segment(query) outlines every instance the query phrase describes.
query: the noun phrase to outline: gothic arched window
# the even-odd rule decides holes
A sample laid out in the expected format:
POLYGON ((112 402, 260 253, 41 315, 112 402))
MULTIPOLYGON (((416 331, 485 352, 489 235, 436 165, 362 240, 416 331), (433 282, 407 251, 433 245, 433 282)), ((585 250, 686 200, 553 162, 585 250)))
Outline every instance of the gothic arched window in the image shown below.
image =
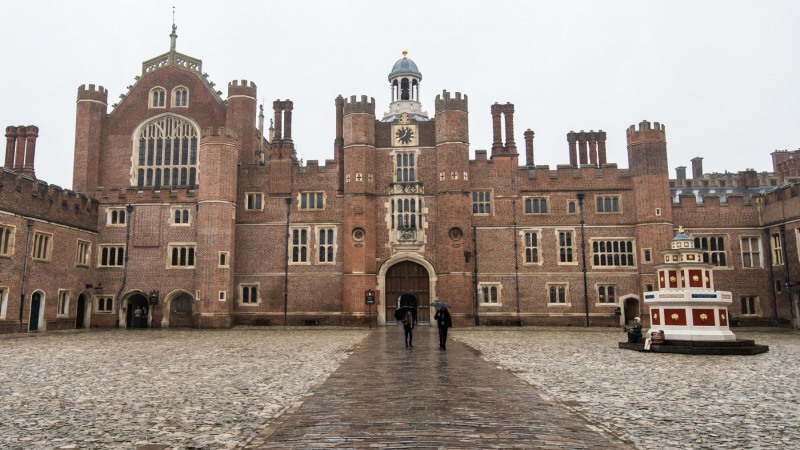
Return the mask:
POLYGON ((165 90, 160 87, 154 87, 150 92, 150 108, 165 108, 165 90))
POLYGON ((134 161, 137 165, 134 169, 132 184, 139 188, 168 186, 196 188, 197 176, 199 134, 195 126, 188 121, 176 116, 165 115, 156 118, 142 126, 134 140, 134 161))
POLYGON ((181 86, 177 86, 179 87, 174 88, 172 92, 172 99, 173 107, 188 107, 188 88, 181 86))

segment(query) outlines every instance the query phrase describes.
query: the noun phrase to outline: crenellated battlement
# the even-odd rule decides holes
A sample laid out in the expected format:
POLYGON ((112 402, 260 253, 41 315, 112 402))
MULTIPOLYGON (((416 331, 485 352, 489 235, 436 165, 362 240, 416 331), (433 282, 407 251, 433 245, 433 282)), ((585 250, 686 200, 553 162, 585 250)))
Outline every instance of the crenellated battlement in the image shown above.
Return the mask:
POLYGON ((633 143, 656 140, 659 141, 666 141, 665 130, 665 126, 656 121, 652 124, 648 121, 645 120, 640 122, 637 130, 636 125, 632 125, 626 130, 627 142, 629 145, 633 143))
POLYGON ((76 227, 92 229, 96 228, 96 220, 98 208, 98 202, 86 196, 33 178, 24 174, 18 174, 12 170, 2 169, 0 176, 0 208, 23 216, 28 216, 76 227))
POLYGON ((450 92, 443 90, 441 95, 437 95, 435 99, 435 112, 454 110, 468 112, 468 95, 463 95, 459 92, 455 92, 455 96, 452 98, 450 92))
POLYGON ((161 187, 160 189, 156 188, 140 188, 133 186, 123 188, 115 187, 108 188, 98 187, 95 193, 95 197, 99 199, 101 204, 118 204, 123 203, 127 204, 160 202, 158 203, 181 202, 193 202, 197 201, 197 188, 188 188, 184 187, 178 188, 161 187))
POLYGON ((98 86, 96 90, 95 84, 89 84, 87 89, 86 84, 79 86, 78 90, 77 101, 86 100, 90 100, 97 101, 102 103, 107 104, 108 91, 102 86, 98 86))
POLYGON ((367 95, 361 95, 360 100, 354 95, 347 99, 344 106, 344 115, 353 114, 359 114, 357 113, 375 115, 375 99, 371 96, 368 101, 367 95))
POLYGON ((255 98, 257 97, 257 87, 255 83, 251 81, 249 82, 243 79, 244 80, 234 80, 228 83, 228 97, 237 96, 247 96, 255 98))
POLYGON ((201 139, 220 137, 230 138, 238 141, 238 134, 236 130, 228 127, 207 127, 201 131, 201 139))

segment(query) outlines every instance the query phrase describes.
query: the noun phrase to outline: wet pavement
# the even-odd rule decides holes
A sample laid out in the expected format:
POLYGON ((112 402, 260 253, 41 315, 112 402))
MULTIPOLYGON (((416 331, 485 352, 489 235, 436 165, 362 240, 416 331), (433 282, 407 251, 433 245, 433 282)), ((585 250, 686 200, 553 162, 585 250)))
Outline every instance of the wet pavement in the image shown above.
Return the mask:
POLYGON ((451 329, 447 352, 439 352, 435 327, 419 327, 415 333, 415 347, 406 351, 401 327, 360 328, 316 327, 239 327, 227 330, 87 330, 26 334, 0 335, 0 449, 151 449, 320 448, 501 448, 800 449, 800 375, 800 331, 775 329, 734 329, 737 336, 771 346, 768 353, 752 356, 713 356, 654 354, 618 349, 617 343, 625 334, 617 328, 480 327, 451 329))
POLYGON ((580 415, 542 397, 541 392, 513 374, 482 359, 479 353, 463 343, 450 339, 446 351, 439 350, 436 327, 419 327, 415 330, 414 348, 405 348, 400 328, 384 328, 376 330, 354 348, 351 356, 301 403, 297 404, 280 419, 266 427, 245 446, 249 449, 286 448, 473 448, 621 449, 633 447, 580 415))

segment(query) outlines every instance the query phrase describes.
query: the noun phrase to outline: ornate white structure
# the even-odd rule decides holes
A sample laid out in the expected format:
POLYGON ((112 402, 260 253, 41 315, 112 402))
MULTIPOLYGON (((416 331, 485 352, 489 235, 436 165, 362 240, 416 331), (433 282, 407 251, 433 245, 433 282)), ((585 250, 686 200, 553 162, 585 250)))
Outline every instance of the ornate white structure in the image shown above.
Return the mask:
POLYGON ((695 248, 693 239, 680 227, 677 234, 671 242, 671 248, 663 252, 663 264, 656 267, 658 278, 658 291, 644 292, 644 302, 649 306, 651 327, 646 336, 653 332, 663 331, 666 339, 672 341, 735 341, 736 337, 729 329, 729 315, 728 308, 732 302, 731 292, 714 290, 713 273, 713 265, 703 262, 702 251, 695 248))

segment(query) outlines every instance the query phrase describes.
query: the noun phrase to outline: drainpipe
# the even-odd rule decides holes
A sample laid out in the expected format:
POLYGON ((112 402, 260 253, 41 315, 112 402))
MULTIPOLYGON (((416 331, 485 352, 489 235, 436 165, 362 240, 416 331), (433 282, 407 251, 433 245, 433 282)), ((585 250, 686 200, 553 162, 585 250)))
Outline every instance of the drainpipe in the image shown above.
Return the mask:
POLYGON ((511 186, 512 184, 512 204, 513 236, 513 246, 515 266, 514 268, 515 272, 515 289, 516 311, 516 319, 517 325, 521 325, 520 312, 519 287, 519 258, 518 247, 517 224, 517 218, 516 199, 517 195, 516 188, 516 171, 518 168, 512 169, 511 186))
POLYGON ((585 312, 585 326, 589 328, 589 311, 587 278, 586 255, 584 223, 585 225, 584 216, 584 210, 583 206, 584 192, 578 192, 577 196, 579 204, 580 216, 581 244, 582 264, 584 296, 585 312))
POLYGON ((292 200, 290 196, 285 199, 287 207, 286 232, 286 246, 285 244, 286 252, 285 264, 284 283, 284 326, 287 326, 288 322, 288 281, 289 259, 289 247, 288 247, 290 240, 290 220, 291 206, 292 200))
MULTIPOLYGON (((782 250, 785 274, 785 282, 787 285, 791 285, 791 273, 790 271, 788 254, 786 237, 785 232, 785 224, 781 223, 779 227, 781 242, 782 240, 782 250)), ((795 310, 793 300, 790 289, 787 289, 787 294, 789 297, 789 303, 793 325, 795 321, 796 323, 795 310)))
POLYGON ((133 218, 133 205, 129 204, 126 207, 126 233, 125 250, 122 280, 121 285, 117 293, 114 304, 115 306, 115 327, 120 328, 120 320, 119 315, 121 296, 126 285, 130 250, 130 244, 129 246, 131 225, 133 218))
POLYGON ((19 332, 22 332, 23 316, 24 305, 25 301, 28 260, 30 249, 30 240, 32 227, 34 223, 32 219, 27 219, 26 227, 27 226, 26 244, 24 257, 22 278, 21 283, 21 287, 19 315, 19 332))
POLYGON ((473 258, 474 262, 473 277, 473 310, 475 322, 475 326, 480 326, 479 312, 478 299, 479 298, 478 291, 478 257, 477 234, 477 228, 473 225, 472 229, 473 247, 473 258))

